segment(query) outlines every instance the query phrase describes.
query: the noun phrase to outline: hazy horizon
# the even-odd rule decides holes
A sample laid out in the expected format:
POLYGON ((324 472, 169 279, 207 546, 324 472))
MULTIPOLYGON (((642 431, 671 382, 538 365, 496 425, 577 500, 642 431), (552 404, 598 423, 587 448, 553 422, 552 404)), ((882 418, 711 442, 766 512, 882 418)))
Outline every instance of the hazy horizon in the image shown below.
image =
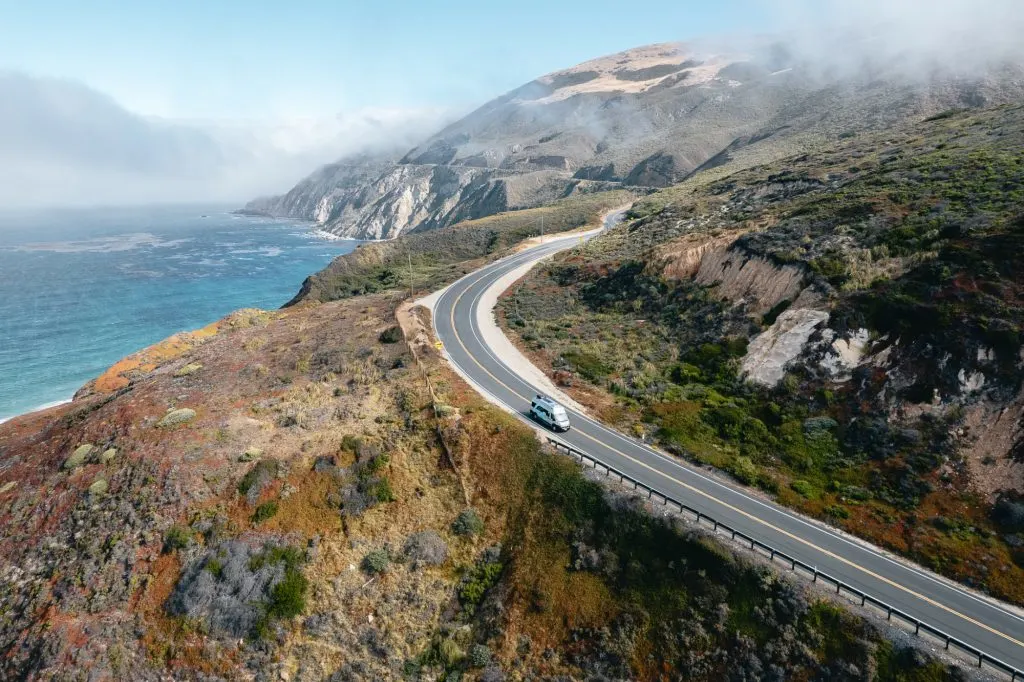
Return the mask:
POLYGON ((981 6, 962 0, 870 0, 854 5, 836 0, 813 3, 804 0, 738 1, 712 8, 699 3, 652 3, 642 15, 610 3, 569 3, 552 10, 533 0, 502 10, 459 2, 442 12, 403 2, 383 2, 372 7, 340 8, 325 2, 308 2, 286 8, 258 1, 244 14, 187 2, 167 9, 108 3, 91 9, 60 1, 4 10, 0 16, 13 38, 0 46, 0 208, 202 203, 240 204, 258 196, 282 193, 315 169, 351 153, 384 149, 402 151, 483 103, 540 76, 593 58, 653 42, 702 41, 741 51, 753 36, 779 35, 788 50, 819 67, 824 77, 895 64, 919 76, 940 68, 969 73, 996 60, 1020 58, 1019 36, 1024 20, 1012 1, 993 0, 981 6), (836 49, 838 31, 856 38, 836 49), (525 30, 493 30, 497 26, 523 26, 525 30), (100 40, 105 51, 91 49, 100 40))

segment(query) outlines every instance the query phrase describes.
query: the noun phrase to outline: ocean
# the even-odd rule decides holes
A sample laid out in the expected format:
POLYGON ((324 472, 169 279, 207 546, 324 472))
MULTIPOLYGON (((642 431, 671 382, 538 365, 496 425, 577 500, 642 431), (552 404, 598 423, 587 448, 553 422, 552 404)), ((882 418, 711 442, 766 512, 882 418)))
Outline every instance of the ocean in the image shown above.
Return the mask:
POLYGON ((77 209, 0 213, 0 420, 66 400, 85 383, 123 357, 180 331, 197 329, 243 307, 276 309, 296 295, 304 278, 358 245, 354 240, 328 240, 303 223, 230 215, 230 206, 77 209))

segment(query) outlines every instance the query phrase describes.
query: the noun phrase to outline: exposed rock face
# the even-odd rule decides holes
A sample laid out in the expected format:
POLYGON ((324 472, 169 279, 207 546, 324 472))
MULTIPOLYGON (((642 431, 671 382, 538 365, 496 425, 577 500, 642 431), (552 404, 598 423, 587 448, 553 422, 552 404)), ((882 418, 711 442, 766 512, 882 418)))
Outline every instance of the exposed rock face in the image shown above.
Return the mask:
POLYGON ((705 257, 710 253, 724 254, 728 248, 736 239, 736 235, 732 234, 710 238, 704 234, 691 234, 673 242, 660 250, 657 258, 663 262, 662 275, 667 278, 681 280, 695 277, 700 270, 705 257))
POLYGON ((751 381, 769 386, 777 384, 785 375, 785 368, 787 364, 801 354, 808 340, 818 326, 827 321, 830 315, 825 311, 805 309, 791 309, 784 311, 770 328, 750 341, 747 354, 743 359, 742 370, 751 381))
POLYGON ((780 302, 795 299, 803 289, 804 273, 800 268, 789 266, 778 266, 761 257, 748 255, 737 249, 713 249, 702 257, 695 279, 701 285, 716 285, 716 292, 724 298, 735 301, 743 301, 753 314, 762 315, 780 302))
MULTIPOLYGON (((1003 74, 974 83, 951 77, 912 83, 883 69, 870 80, 853 79, 828 84, 813 76, 813 67, 797 63, 779 63, 778 51, 749 55, 710 54, 683 44, 658 44, 596 59, 537 79, 490 102, 406 152, 394 151, 350 157, 318 170, 283 196, 259 199, 246 206, 242 212, 315 221, 331 233, 345 237, 386 239, 414 229, 431 229, 505 210, 532 207, 571 192, 600 190, 618 186, 666 187, 699 170, 723 165, 748 166, 790 155, 836 135, 887 127, 956 106, 976 106, 1010 100, 1023 94, 1019 74, 1003 74)), ((789 193, 809 190, 780 183, 763 191, 789 193)))

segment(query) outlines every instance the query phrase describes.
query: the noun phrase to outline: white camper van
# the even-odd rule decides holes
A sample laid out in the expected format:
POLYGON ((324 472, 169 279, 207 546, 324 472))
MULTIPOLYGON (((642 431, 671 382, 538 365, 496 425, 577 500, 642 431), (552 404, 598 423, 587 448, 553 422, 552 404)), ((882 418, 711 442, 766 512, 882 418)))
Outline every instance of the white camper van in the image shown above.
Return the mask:
POLYGON ((570 423, 565 408, 550 398, 539 394, 531 401, 530 417, 553 430, 564 432, 570 430, 570 423))

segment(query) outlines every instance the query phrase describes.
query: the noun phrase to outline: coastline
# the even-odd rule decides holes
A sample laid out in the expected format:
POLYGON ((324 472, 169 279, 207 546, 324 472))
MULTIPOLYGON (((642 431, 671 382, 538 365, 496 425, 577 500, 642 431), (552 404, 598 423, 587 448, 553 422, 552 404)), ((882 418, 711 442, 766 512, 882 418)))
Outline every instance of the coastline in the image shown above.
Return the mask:
POLYGON ((53 401, 40 405, 25 412, 5 417, 0 417, 0 425, 4 424, 15 419, 27 416, 29 415, 73 402, 73 397, 65 399, 53 401))
POLYGON ((46 212, 31 212, 26 219, 33 232, 5 232, 4 246, 0 248, 0 268, 7 276, 0 284, 0 312, 5 320, 21 320, 24 324, 4 326, 5 347, 0 354, 0 369, 8 380, 0 388, 0 424, 68 403, 81 387, 119 361, 182 330, 198 329, 239 309, 256 307, 273 310, 299 291, 303 279, 358 246, 359 240, 339 239, 301 221, 248 218, 228 213, 220 207, 156 209, 141 208, 61 212, 55 219, 46 212), (18 253, 27 245, 34 245, 31 261, 35 269, 56 284, 55 295, 40 303, 20 295, 13 283, 26 276, 26 259, 18 253), (85 292, 77 291, 77 268, 103 275, 85 282, 85 292), (124 234, 136 234, 145 223, 148 239, 127 242, 124 234), (16 348, 33 349, 24 359, 7 352, 16 348), (152 313, 162 300, 173 304, 166 313, 152 313), (81 296, 101 304, 67 304, 81 296))

